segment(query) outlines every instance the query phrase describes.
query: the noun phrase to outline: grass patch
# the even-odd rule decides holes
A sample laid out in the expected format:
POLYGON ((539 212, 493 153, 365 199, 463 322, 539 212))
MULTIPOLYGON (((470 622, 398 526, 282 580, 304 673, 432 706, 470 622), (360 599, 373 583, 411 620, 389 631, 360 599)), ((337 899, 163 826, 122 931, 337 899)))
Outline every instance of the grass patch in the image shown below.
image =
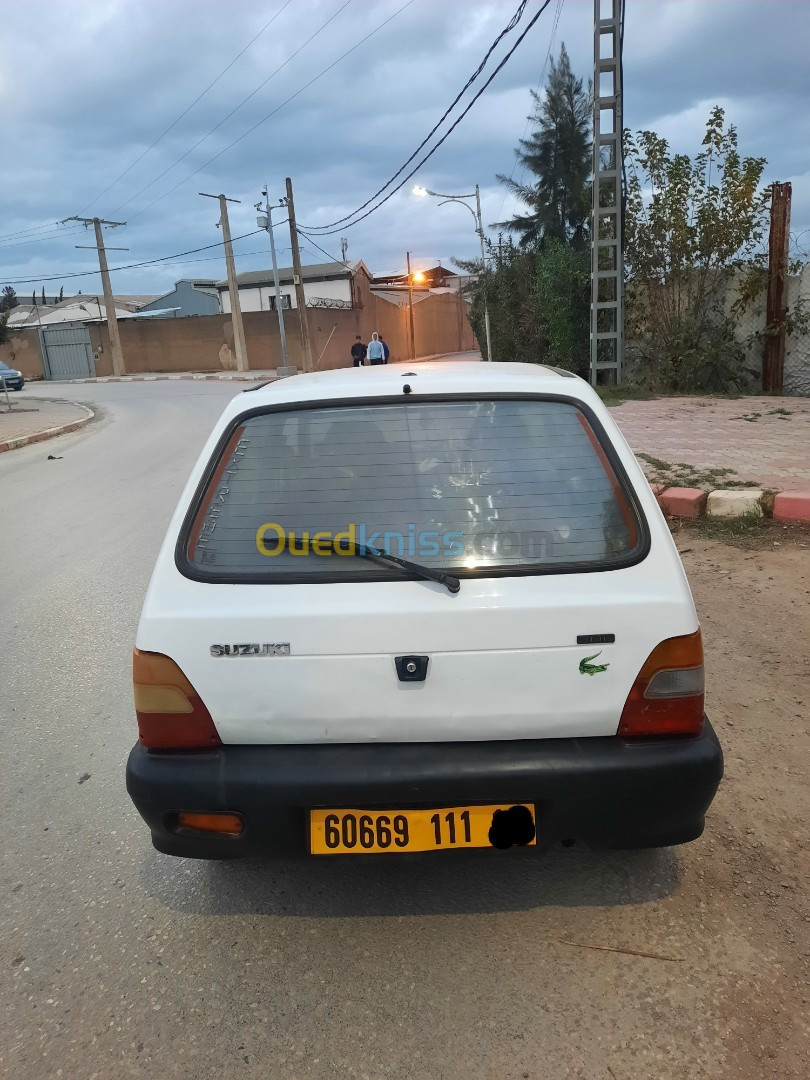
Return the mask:
POLYGON ((633 401, 640 400, 652 400, 661 396, 650 391, 632 387, 622 386, 596 386, 596 391, 603 403, 609 406, 619 405, 629 400, 633 401))
POLYGON ((785 546, 810 547, 810 525, 799 523, 787 523, 753 515, 747 515, 739 518, 705 518, 695 521, 681 520, 671 523, 672 533, 682 541, 689 535, 746 550, 762 550, 785 546))
POLYGON ((696 488, 709 491, 719 487, 730 488, 735 487, 739 488, 756 487, 756 484, 738 478, 735 470, 728 468, 703 468, 686 463, 669 463, 646 453, 639 453, 635 456, 645 464, 645 472, 650 482, 668 487, 679 487, 696 488))

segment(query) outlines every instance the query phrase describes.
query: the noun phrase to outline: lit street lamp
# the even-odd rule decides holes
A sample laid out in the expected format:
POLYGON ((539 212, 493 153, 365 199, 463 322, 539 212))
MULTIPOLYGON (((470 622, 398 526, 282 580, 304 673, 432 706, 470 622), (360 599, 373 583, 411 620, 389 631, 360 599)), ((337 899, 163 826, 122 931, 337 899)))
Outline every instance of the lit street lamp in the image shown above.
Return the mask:
POLYGON ((474 217, 475 229, 480 241, 482 268, 485 329, 487 358, 488 362, 492 360, 491 338, 486 285, 486 268, 483 227, 481 214, 480 193, 479 185, 475 185, 475 193, 466 195, 449 195, 434 192, 418 184, 412 190, 413 194, 420 197, 430 196, 442 200, 438 205, 443 205, 449 202, 456 202, 466 207, 474 217), (466 200, 475 199, 475 211, 466 200))

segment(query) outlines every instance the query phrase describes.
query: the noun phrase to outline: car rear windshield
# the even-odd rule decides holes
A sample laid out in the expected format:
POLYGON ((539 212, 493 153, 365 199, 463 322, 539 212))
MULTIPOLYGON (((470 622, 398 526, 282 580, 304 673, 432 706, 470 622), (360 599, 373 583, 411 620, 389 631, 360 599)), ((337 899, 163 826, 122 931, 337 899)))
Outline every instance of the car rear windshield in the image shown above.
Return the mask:
POLYGON ((210 581, 314 581, 380 579, 401 573, 357 553, 370 548, 458 574, 548 572, 577 569, 606 569, 632 560, 641 546, 641 522, 585 412, 569 401, 538 399, 414 401, 401 404, 376 403, 276 410, 252 415, 239 423, 211 468, 182 546, 186 571, 210 581))

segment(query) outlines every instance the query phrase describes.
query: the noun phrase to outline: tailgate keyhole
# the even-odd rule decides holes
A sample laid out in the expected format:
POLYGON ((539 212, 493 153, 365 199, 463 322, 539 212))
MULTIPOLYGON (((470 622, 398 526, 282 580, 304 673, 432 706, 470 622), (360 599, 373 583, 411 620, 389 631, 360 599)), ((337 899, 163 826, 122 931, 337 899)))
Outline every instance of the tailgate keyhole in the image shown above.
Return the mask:
POLYGON ((408 681, 423 682, 426 678, 429 660, 429 656, 410 655, 405 656, 399 656, 395 658, 395 663, 399 681, 408 681))

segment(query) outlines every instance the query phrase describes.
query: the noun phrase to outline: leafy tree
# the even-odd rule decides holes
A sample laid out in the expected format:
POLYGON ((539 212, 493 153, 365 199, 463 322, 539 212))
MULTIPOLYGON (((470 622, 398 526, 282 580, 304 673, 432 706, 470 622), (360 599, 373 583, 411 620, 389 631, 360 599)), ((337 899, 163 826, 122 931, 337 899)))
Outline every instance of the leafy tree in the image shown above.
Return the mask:
POLYGON ((565 368, 583 375, 587 373, 589 358, 590 262, 589 252, 551 238, 531 249, 510 243, 493 258, 494 268, 481 275, 480 262, 458 262, 458 266, 477 277, 467 290, 471 299, 470 322, 482 347, 485 343, 484 316, 484 294, 489 308, 494 360, 544 363, 565 368))
POLYGON ((5 344, 9 339, 9 333, 7 327, 8 320, 11 312, 7 310, 0 313, 0 344, 5 344))
POLYGON ((624 256, 628 279, 626 310, 628 353, 638 361, 642 379, 664 390, 726 389, 745 386, 751 374, 744 367, 743 350, 735 334, 735 317, 761 288, 768 223, 769 190, 760 186, 766 159, 740 156, 736 128, 725 123, 724 109, 715 106, 709 116, 701 150, 693 159, 685 154, 672 154, 667 141, 651 131, 625 132, 625 153, 628 175, 624 244, 624 256))
POLYGON ((0 296, 0 311, 9 311, 19 304, 15 290, 10 286, 5 286, 2 291, 2 296, 0 296))
POLYGON ((501 224, 517 235, 522 246, 529 246, 544 238, 555 238, 581 248, 586 246, 590 202, 589 177, 591 166, 591 86, 573 74, 567 52, 563 43, 558 61, 552 62, 545 92, 542 96, 533 91, 534 108, 529 118, 537 127, 528 139, 521 139, 516 155, 519 163, 537 178, 533 183, 520 183, 503 175, 497 176, 529 211, 501 224))

